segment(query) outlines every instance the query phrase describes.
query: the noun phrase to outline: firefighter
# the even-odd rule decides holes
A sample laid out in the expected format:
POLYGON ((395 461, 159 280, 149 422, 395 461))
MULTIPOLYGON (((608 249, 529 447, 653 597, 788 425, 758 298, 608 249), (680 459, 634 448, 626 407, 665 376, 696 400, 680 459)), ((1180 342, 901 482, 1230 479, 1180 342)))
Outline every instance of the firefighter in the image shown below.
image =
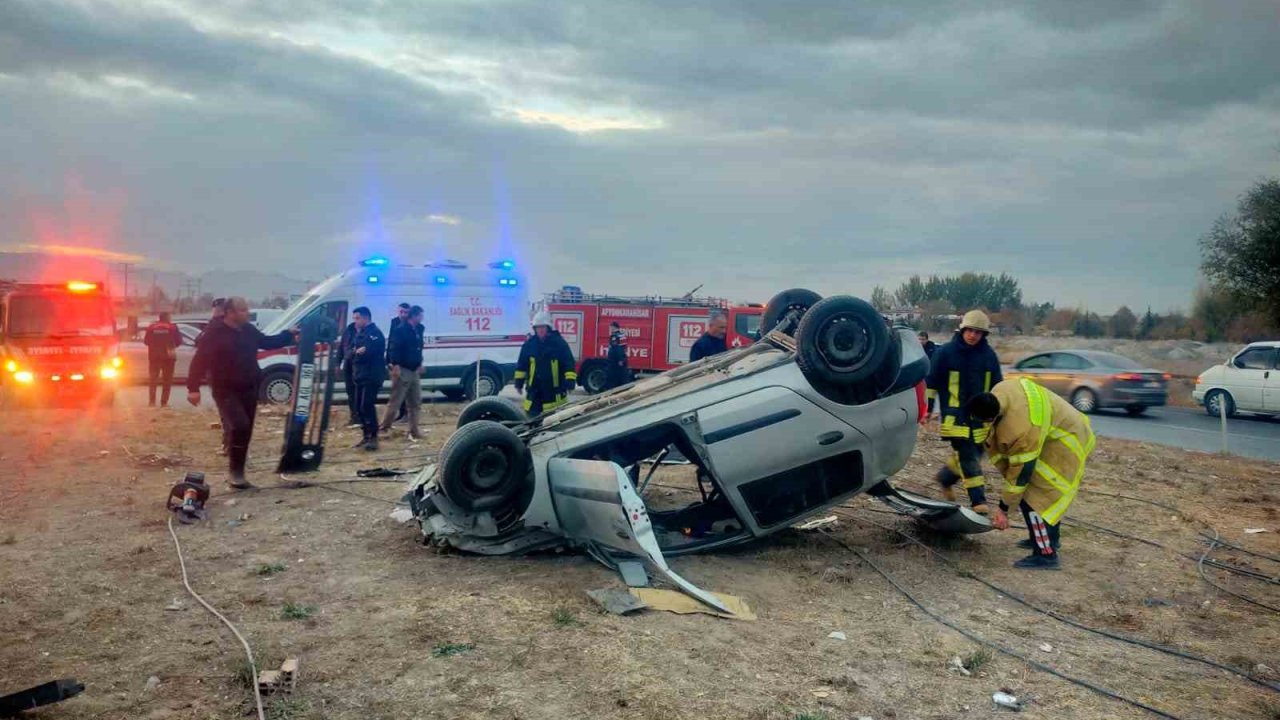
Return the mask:
MULTIPOLYGON (((928 333, 922 330, 918 334, 918 338, 922 348, 931 363, 938 347, 938 345, 930 339, 928 333)), ((932 389, 926 389, 926 395, 928 399, 927 414, 926 418, 922 418, 922 423, 925 419, 934 417, 937 398, 937 392, 932 389)))
POLYGON ((532 417, 554 410, 566 402, 568 394, 576 384, 575 364, 571 349, 559 333, 552 329, 550 316, 545 310, 536 314, 532 321, 533 334, 523 344, 518 358, 514 380, 514 386, 517 392, 525 392, 524 408, 532 417))
POLYGON ((161 398, 161 407, 168 407, 176 360, 176 348, 182 344, 182 337, 176 325, 171 322, 171 315, 167 312, 161 312, 158 321, 149 325, 144 334, 144 343, 148 349, 148 373, 149 407, 156 406, 156 390, 157 382, 162 383, 161 398))
POLYGON ((386 377, 386 338, 372 320, 369 308, 361 306, 352 311, 356 332, 346 356, 353 367, 353 381, 355 386, 357 411, 364 437, 356 447, 372 451, 378 449, 378 420, 376 412, 376 397, 386 377))
POLYGON ((193 358, 187 383, 189 404, 198 406, 201 398, 200 387, 207 372, 211 380, 212 394, 219 411, 228 440, 229 474, 228 483, 232 488, 241 489, 253 487, 245 478, 245 465, 256 414, 260 370, 257 357, 257 350, 282 348, 295 343, 299 330, 295 329, 271 336, 264 335, 249 322, 249 307, 245 298, 233 297, 226 300, 224 321, 208 326, 193 358))
POLYGON ((610 340, 606 359, 607 365, 605 390, 611 389, 623 386, 630 382, 630 374, 628 366, 628 353, 626 337, 617 321, 610 323, 610 340))
POLYGON ((1032 550, 1032 554, 1016 562, 1015 567, 1026 569, 1059 569, 1059 523, 1079 490, 1087 459, 1096 443, 1089 419, 1056 394, 1028 379, 1012 379, 996 384, 990 392, 977 395, 967 405, 969 417, 989 428, 985 443, 991 459, 1004 477, 1004 487, 998 509, 992 513, 992 526, 999 530, 1008 529, 1007 511, 1016 504, 1024 516, 1030 537, 1018 545, 1032 550))
POLYGON ((964 315, 959 329, 951 341, 937 349, 932 360, 927 387, 936 393, 941 417, 940 436, 951 444, 954 454, 945 466, 938 471, 936 478, 948 500, 954 502, 956 498, 954 485, 963 484, 975 513, 987 514, 989 510, 985 496, 985 483, 981 467, 982 443, 985 439, 986 428, 971 423, 965 410, 966 403, 975 396, 987 392, 1003 379, 998 357, 988 342, 991 321, 982 310, 972 310, 964 315))
POLYGON ((701 359, 725 352, 727 348, 725 337, 727 332, 727 317, 724 312, 714 311, 709 315, 707 328, 703 335, 695 342, 690 351, 690 362, 695 362, 701 359))

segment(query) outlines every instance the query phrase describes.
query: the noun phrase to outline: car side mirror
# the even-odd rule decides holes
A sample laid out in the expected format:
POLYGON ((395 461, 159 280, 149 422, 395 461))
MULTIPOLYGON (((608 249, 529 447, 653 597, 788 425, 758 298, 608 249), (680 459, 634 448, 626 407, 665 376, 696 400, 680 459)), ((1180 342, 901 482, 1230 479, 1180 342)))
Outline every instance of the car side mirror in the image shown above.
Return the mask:
POLYGON ((1231 361, 1231 365, 1239 369, 1246 369, 1242 359, 1236 358, 1231 361))

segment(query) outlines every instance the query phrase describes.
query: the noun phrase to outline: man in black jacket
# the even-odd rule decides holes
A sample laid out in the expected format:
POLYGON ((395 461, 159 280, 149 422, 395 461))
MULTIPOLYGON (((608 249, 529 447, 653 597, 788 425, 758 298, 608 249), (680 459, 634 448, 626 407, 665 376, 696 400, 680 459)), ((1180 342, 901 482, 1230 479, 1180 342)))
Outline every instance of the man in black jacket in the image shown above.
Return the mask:
POLYGON ((148 347, 149 406, 156 406, 156 387, 158 382, 162 386, 161 399, 161 406, 168 408, 176 360, 176 350, 182 343, 182 336, 177 327, 171 321, 169 312, 160 312, 158 321, 149 325, 145 332, 144 343, 148 347))
POLYGON ((349 412, 349 418, 348 427, 360 427, 359 415, 356 400, 355 385, 353 375, 353 366, 348 358, 348 354, 353 345, 356 334, 356 327, 354 322, 350 322, 343 331, 339 341, 338 356, 342 370, 344 386, 349 412))
POLYGON ((980 462, 988 430, 987 425, 968 418, 966 406, 973 397, 988 392, 1003 379, 999 359, 987 340, 991 328, 988 316, 980 310, 972 310, 964 316, 960 328, 951 341, 939 348, 933 355, 927 387, 936 391, 941 414, 940 435, 952 445, 954 455, 935 477, 948 500, 955 501, 954 485, 960 482, 967 491, 973 510, 983 514, 988 512, 985 495, 985 482, 980 462))
POLYGON ((380 329, 372 322, 370 308, 361 306, 352 311, 356 334, 346 357, 352 365, 358 415, 363 431, 363 439, 357 446, 371 451, 378 449, 378 421, 376 411, 376 397, 385 379, 386 367, 386 340, 380 329))
POLYGON ((229 471, 228 485, 237 489, 253 487, 245 478, 245 465, 254 425, 258 400, 259 368, 257 357, 258 350, 283 348, 296 342, 297 328, 274 336, 265 336, 249 322, 249 307, 245 298, 233 297, 227 299, 223 323, 210 323, 199 342, 191 365, 187 383, 189 403, 198 407, 201 398, 200 387, 207 372, 211 379, 212 394, 219 411, 228 441, 229 471))
POLYGON ((407 408, 410 439, 422 439, 419 427, 419 413, 422 401, 421 396, 420 371, 423 361, 423 350, 424 328, 422 324, 424 309, 419 306, 412 306, 405 321, 397 324, 388 336, 387 353, 392 385, 390 398, 380 430, 389 431, 398 409, 403 405, 407 408))
MULTIPOLYGON (((918 338, 922 348, 931 363, 939 346, 929 338, 928 332, 922 330, 918 332, 918 338)), ((927 389, 927 416, 919 421, 923 423, 927 419, 934 415, 937 398, 937 392, 931 389, 927 389)))
POLYGON ((577 380, 576 367, 571 348, 559 333, 552 329, 550 316, 545 310, 536 314, 531 324, 534 332, 524 343, 520 352, 514 377, 514 386, 517 392, 525 391, 524 407, 531 417, 554 410, 565 403, 577 380))
POLYGON ((630 372, 628 366, 628 352, 626 336, 616 321, 610 324, 610 336, 606 362, 607 362, 605 390, 612 389, 623 386, 630 382, 630 372))
POLYGON ((703 335, 695 342, 690 351, 690 362, 695 362, 701 359, 725 352, 727 348, 725 337, 727 332, 727 317, 723 312, 713 311, 710 315, 707 328, 703 335))

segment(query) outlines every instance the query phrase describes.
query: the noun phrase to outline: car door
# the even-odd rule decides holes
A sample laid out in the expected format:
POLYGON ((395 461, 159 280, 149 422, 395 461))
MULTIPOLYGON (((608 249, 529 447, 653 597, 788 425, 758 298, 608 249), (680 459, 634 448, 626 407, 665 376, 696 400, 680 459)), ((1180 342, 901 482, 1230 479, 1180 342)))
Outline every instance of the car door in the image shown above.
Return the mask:
POLYGON ((1066 399, 1077 388, 1088 384, 1086 376, 1093 364, 1085 358, 1074 353, 1066 352, 1053 353, 1052 364, 1052 371, 1053 385, 1048 388, 1066 399))
POLYGON ((1265 408, 1264 393, 1270 374, 1274 374, 1276 349, 1269 347, 1249 347, 1239 354, 1228 363, 1225 369, 1223 384, 1231 395, 1238 410, 1260 412, 1265 408))
POLYGON ((1264 390, 1264 411, 1271 413, 1280 413, 1280 348, 1275 349, 1272 368, 1264 374, 1265 385, 1264 390))
POLYGON ((1051 366, 1051 353, 1042 353, 1024 359, 1015 364, 1012 370, 1008 375, 1012 378, 1025 377, 1043 385, 1044 383, 1043 375, 1047 374, 1051 366))
POLYGON ((192 326, 180 325, 178 327, 183 342, 176 350, 174 373, 174 381, 185 381, 188 377, 190 368, 195 352, 195 340, 200 332, 192 326))

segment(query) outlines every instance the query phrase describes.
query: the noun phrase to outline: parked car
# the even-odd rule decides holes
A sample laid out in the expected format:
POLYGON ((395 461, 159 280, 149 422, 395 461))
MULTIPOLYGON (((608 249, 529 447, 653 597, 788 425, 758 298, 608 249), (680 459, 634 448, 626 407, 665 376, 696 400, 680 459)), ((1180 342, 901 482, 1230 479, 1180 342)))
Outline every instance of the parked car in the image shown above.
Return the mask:
POLYGON ((912 332, 892 333, 869 303, 845 295, 823 299, 808 291, 788 291, 773 300, 762 317, 763 341, 731 350, 531 419, 504 398, 482 398, 466 406, 436 465, 424 470, 411 485, 411 506, 427 541, 481 554, 510 554, 563 545, 582 546, 607 565, 631 554, 665 569, 663 557, 729 547, 774 533, 865 492, 944 531, 977 533, 991 529, 987 520, 965 508, 896 491, 887 480, 905 465, 914 449, 929 363, 912 332), (673 511, 651 511, 643 501, 649 478, 641 479, 642 465, 655 467, 676 450, 693 464, 703 499, 673 511))
POLYGON ((1086 414, 1108 408, 1122 408, 1131 416, 1141 416, 1148 408, 1166 405, 1170 375, 1162 371, 1145 367, 1136 361, 1114 353, 1088 350, 1065 350, 1037 354, 1021 360, 1005 373, 1006 378, 1026 377, 1069 400, 1076 409, 1086 414))
POLYGON ((1227 416, 1233 416, 1239 411, 1270 415, 1280 415, 1280 341, 1250 343, 1225 363, 1208 369, 1198 376, 1192 399, 1204 406, 1209 415, 1220 416, 1224 404, 1227 416))
MULTIPOLYGON (((142 331, 138 336, 123 340, 119 345, 119 354, 124 363, 125 382, 132 384, 145 384, 149 382, 148 369, 148 349, 142 340, 142 331)), ((185 323, 175 323, 182 337, 182 345, 177 348, 174 375, 175 382, 185 382, 195 350, 194 342, 200 331, 198 327, 185 323)))

